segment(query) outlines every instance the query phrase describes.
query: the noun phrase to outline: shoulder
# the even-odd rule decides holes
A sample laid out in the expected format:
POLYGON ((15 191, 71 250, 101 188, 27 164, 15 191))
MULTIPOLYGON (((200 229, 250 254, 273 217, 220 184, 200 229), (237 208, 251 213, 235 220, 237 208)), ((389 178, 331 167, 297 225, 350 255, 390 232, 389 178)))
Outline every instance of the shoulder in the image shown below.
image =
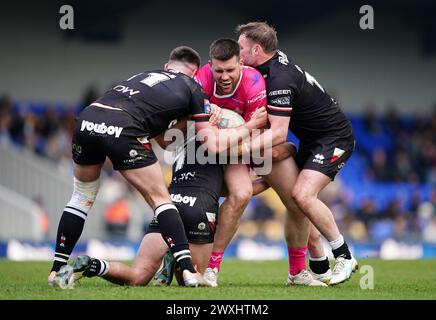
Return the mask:
POLYGON ((197 72, 194 77, 194 80, 207 91, 211 89, 212 89, 213 79, 212 71, 209 64, 206 64, 200 68, 197 72))
POLYGON ((198 82, 196 81, 192 78, 184 74, 180 73, 177 78, 181 79, 185 86, 186 85, 188 89, 189 87, 189 91, 191 91, 191 94, 203 93, 204 95, 204 92, 198 82))
POLYGON ((205 64, 197 71, 194 77, 195 80, 201 84, 201 81, 209 80, 212 76, 213 77, 211 68, 209 64, 205 64))
POLYGON ((273 88, 278 89, 286 87, 299 87, 304 77, 304 73, 294 62, 287 58, 285 54, 279 51, 279 54, 275 56, 274 60, 270 62, 268 75, 266 80, 268 88, 273 88))
POLYGON ((243 86, 249 89, 255 87, 260 87, 265 86, 265 81, 261 73, 257 70, 251 67, 247 66, 243 66, 242 71, 242 82, 243 86))

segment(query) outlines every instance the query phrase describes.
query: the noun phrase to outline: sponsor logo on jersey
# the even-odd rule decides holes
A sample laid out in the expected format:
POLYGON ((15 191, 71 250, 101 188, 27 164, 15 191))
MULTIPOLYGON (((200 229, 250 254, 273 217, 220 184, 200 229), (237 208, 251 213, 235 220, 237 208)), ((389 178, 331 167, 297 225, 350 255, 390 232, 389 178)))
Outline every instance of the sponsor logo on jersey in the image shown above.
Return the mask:
POLYGON ((336 161, 343 155, 345 151, 339 148, 337 148, 335 147, 333 154, 333 155, 330 162, 332 163, 336 161))
POLYGON ((284 89, 282 90, 276 90, 269 92, 268 96, 285 95, 289 94, 290 96, 292 92, 292 90, 288 89, 284 89))
POLYGON ((289 63, 289 61, 287 55, 282 52, 279 49, 277 52, 279 56, 278 58, 280 63, 286 65, 290 64, 289 63))
POLYGON ((131 156, 132 158, 137 156, 138 154, 138 152, 136 150, 132 149, 129 151, 130 158, 131 156))
POLYGON ((205 230, 206 226, 207 225, 203 222, 202 222, 198 224, 198 229, 201 230, 205 230))
POLYGON ((338 170, 340 170, 345 164, 345 162, 342 162, 337 166, 338 170))
POLYGON ((326 158, 321 154, 316 154, 312 162, 319 163, 319 164, 323 164, 323 160, 326 158))
POLYGON ((211 212, 206 212, 206 215, 209 222, 210 229, 214 232, 216 225, 216 214, 211 212))
POLYGON ((279 97, 271 100, 270 103, 276 105, 282 106, 286 106, 290 105, 290 97, 288 96, 284 96, 286 97, 279 97))
POLYGON ((133 164, 137 161, 144 159, 144 157, 142 156, 136 156, 133 158, 131 154, 130 157, 131 155, 132 159, 127 159, 123 160, 123 163, 128 164, 133 164))
POLYGON ((77 155, 82 153, 82 146, 76 144, 72 144, 72 149, 74 154, 78 154, 77 155))
POLYGON ((179 119, 174 119, 169 123, 168 128, 169 129, 175 125, 177 124, 178 120, 179 119))
POLYGON ((249 99, 247 103, 250 104, 251 104, 257 101, 265 98, 266 96, 266 91, 264 91, 266 90, 262 91, 255 97, 251 99, 249 99))
POLYGON ((197 197, 187 196, 183 196, 180 194, 171 194, 171 200, 174 202, 178 203, 189 204, 190 207, 193 207, 197 199, 197 197))
POLYGON ((132 89, 126 86, 120 85, 118 85, 116 86, 112 89, 118 92, 125 93, 126 93, 130 96, 134 95, 140 92, 139 90, 135 91, 132 89))
MULTIPOLYGON (((174 182, 179 182, 188 181, 194 178, 196 173, 195 171, 193 172, 186 172, 178 174, 173 179, 174 182)), ((182 159, 184 159, 183 157, 182 159)))
POLYGON ((81 131, 87 130, 88 131, 98 133, 100 134, 115 135, 115 138, 119 138, 120 135, 123 129, 122 127, 112 126, 107 126, 104 122, 102 123, 94 123, 86 120, 82 120, 81 127, 81 131))

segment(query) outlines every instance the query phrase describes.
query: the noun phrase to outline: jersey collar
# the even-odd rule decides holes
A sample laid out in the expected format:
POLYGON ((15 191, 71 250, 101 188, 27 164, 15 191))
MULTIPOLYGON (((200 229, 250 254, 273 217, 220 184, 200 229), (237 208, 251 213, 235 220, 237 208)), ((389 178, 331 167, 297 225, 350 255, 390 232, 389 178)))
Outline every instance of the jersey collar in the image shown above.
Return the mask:
POLYGON ((272 62, 278 59, 278 52, 276 52, 273 57, 266 61, 262 64, 256 67, 256 68, 265 78, 265 75, 268 75, 269 67, 272 62))

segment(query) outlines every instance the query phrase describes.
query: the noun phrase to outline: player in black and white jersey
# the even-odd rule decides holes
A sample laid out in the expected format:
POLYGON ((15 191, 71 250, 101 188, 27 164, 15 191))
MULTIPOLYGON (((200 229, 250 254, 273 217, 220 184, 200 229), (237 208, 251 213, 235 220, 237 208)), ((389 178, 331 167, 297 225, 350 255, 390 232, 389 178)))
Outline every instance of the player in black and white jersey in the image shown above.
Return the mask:
MULTIPOLYGON (((199 148, 205 148, 196 140, 194 135, 185 140, 188 141, 178 149, 173 166, 172 181, 168 189, 172 199, 180 214, 184 225, 192 257, 192 261, 198 272, 203 273, 207 266, 212 249, 218 216, 219 198, 222 191, 224 178, 223 165, 210 163, 200 164, 195 157, 190 161, 188 152, 197 152, 199 148)), ((86 256, 79 256, 71 263, 75 269, 82 270, 85 277, 100 276, 106 280, 117 284, 138 285, 144 286, 148 284, 159 268, 164 257, 164 266, 159 272, 154 282, 155 285, 169 285, 173 277, 175 264, 172 254, 167 252, 167 246, 161 234, 161 229, 155 217, 150 223, 147 232, 143 238, 136 256, 131 266, 115 261, 106 262, 109 271, 99 275, 98 268, 104 261, 86 256)), ((259 179, 253 182, 253 191, 256 195, 269 187, 260 179, 259 179)), ((169 143, 157 138, 158 143, 165 149, 169 143)), ((182 278, 178 277, 178 282, 183 283, 182 278)), ((284 152, 283 156, 291 156, 284 152)))
MULTIPOLYGON (((188 152, 193 152, 197 153, 198 148, 204 148, 199 142, 195 141, 195 137, 188 137, 185 145, 178 150, 172 169, 173 171, 171 183, 169 187, 169 192, 173 201, 179 210, 183 222, 195 265, 200 273, 203 273, 207 266, 212 249, 218 217, 219 200, 223 186, 224 172, 223 165, 210 163, 200 164, 197 161, 191 162, 189 158, 188 152), (193 147, 191 150, 187 150, 189 145, 193 147)), ((159 233, 161 228, 153 221, 149 224, 148 233, 159 233)))
MULTIPOLYGON (((163 237, 183 271, 184 282, 188 286, 196 286, 204 283, 200 274, 196 272, 192 264, 188 243, 180 216, 172 201, 165 185, 161 168, 148 140, 164 132, 175 121, 190 115, 195 121, 195 131, 206 130, 208 139, 204 143, 210 152, 217 153, 230 147, 218 141, 236 135, 243 139, 248 136, 252 129, 264 126, 266 122, 266 110, 259 109, 250 122, 231 131, 221 130, 218 136, 218 129, 209 124, 209 117, 204 108, 209 101, 201 88, 192 78, 200 65, 200 58, 197 52, 190 48, 182 46, 174 49, 164 69, 144 72, 135 75, 115 86, 79 114, 73 134, 72 152, 74 163, 74 189, 72 197, 64 209, 58 228, 54 261, 48 280, 50 284, 57 284, 57 280, 70 279, 60 274, 61 267, 67 264, 70 255, 83 230, 85 219, 95 200, 99 186, 99 176, 106 157, 110 159, 115 170, 119 171, 143 196, 154 212, 163 237)), ((103 261, 94 267, 102 274, 107 273, 107 263, 103 261)), ((64 272, 72 272, 67 267, 64 272)))
MULTIPOLYGON (((270 134, 274 145, 282 143, 286 140, 288 128, 300 139, 300 145, 296 159, 299 172, 295 172, 296 180, 292 188, 292 200, 330 243, 336 261, 330 284, 335 284, 345 281, 357 267, 357 262, 351 254, 345 241, 339 231, 331 211, 325 204, 318 199, 318 194, 335 176, 352 154, 355 144, 353 130, 351 124, 339 107, 338 103, 328 95, 319 83, 306 71, 291 61, 284 53, 277 50, 277 38, 275 30, 265 22, 253 22, 238 26, 236 30, 244 64, 254 67, 263 75, 266 81, 268 104, 268 118, 272 128, 265 134, 270 134)), ((293 279, 290 275, 288 282, 292 283, 293 279)))

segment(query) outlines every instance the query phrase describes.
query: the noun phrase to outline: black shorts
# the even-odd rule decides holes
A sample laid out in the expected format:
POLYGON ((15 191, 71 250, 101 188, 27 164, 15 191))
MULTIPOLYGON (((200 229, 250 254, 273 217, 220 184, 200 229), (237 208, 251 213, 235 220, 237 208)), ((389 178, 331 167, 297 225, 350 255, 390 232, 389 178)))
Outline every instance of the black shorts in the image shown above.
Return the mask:
MULTIPOLYGON (((171 197, 179 212, 183 222, 187 238, 190 243, 202 244, 213 243, 216 227, 218 220, 218 209, 219 205, 218 200, 207 192, 204 188, 192 187, 170 187, 169 190, 171 197)), ((160 228, 155 218, 150 222, 147 233, 160 233, 160 228)))
POLYGON ((111 161, 115 170, 119 170, 134 169, 148 166, 158 161, 147 138, 147 134, 133 118, 125 112, 120 110, 111 110, 95 106, 90 106, 83 110, 80 114, 73 132, 72 145, 72 151, 73 161, 80 165, 90 165, 103 163, 107 156, 111 161))
POLYGON ((296 158, 297 165, 300 170, 307 169, 315 170, 324 174, 334 180, 336 175, 350 157, 354 149, 355 145, 354 135, 352 133, 346 137, 333 137, 327 136, 311 142, 300 141, 300 146, 296 158))

